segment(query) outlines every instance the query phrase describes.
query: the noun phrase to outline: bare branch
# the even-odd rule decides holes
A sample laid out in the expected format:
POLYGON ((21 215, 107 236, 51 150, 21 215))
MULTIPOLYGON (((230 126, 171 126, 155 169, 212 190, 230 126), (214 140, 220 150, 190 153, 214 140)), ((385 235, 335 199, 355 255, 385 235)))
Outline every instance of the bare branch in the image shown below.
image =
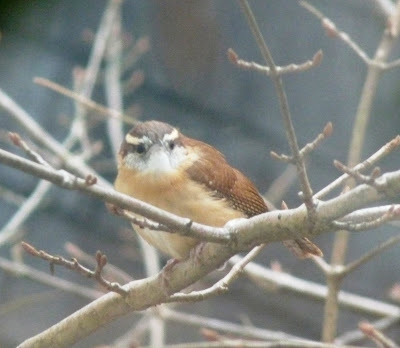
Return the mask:
MULTIPOLYGON (((115 110, 121 115, 123 108, 122 89, 120 81, 122 54, 121 23, 121 8, 118 8, 112 28, 112 35, 113 39, 108 41, 106 53, 107 62, 104 77, 104 87, 108 106, 112 109, 115 110)), ((108 136, 115 161, 117 160, 117 154, 123 139, 123 123, 116 119, 107 120, 108 136)))
POLYGON ((230 284, 234 282, 240 275, 243 271, 247 264, 253 260, 261 251, 265 245, 261 245, 252 249, 249 253, 233 266, 229 273, 215 284, 209 288, 204 290, 198 291, 194 291, 188 294, 182 293, 177 293, 169 297, 168 302, 192 302, 201 301, 209 298, 213 296, 219 295, 228 291, 230 284))
POLYGON ((321 20, 321 24, 326 33, 328 37, 337 38, 341 39, 345 43, 368 65, 372 64, 372 61, 362 48, 355 42, 354 42, 348 34, 342 31, 338 30, 334 22, 325 16, 322 12, 317 9, 312 5, 306 1, 301 1, 298 3, 316 17, 321 20))
POLYGON ((219 228, 202 225, 164 211, 126 195, 119 193, 114 190, 104 188, 98 184, 88 185, 85 179, 79 178, 65 171, 58 171, 35 163, 0 149, 0 162, 28 173, 50 181, 57 185, 68 189, 84 191, 98 198, 132 211, 137 214, 165 225, 186 236, 191 236, 203 240, 208 240, 218 242, 229 242, 229 248, 240 249, 248 243, 255 243, 260 244, 275 241, 280 241, 319 234, 333 228, 328 222, 336 220, 366 205, 382 199, 386 196, 391 196, 400 194, 400 171, 392 172, 384 174, 376 180, 379 190, 367 185, 361 185, 335 198, 325 202, 319 202, 317 218, 312 231, 304 223, 304 206, 290 210, 273 211, 247 219, 238 219, 228 222, 224 228, 219 228), (271 224, 267 234, 264 227, 267 221, 271 224), (251 229, 252 233, 248 233, 251 229))
POLYGON ((140 38, 136 41, 132 47, 132 49, 127 53, 125 58, 124 59, 123 72, 125 72, 129 69, 133 67, 137 62, 145 53, 149 51, 151 47, 149 38, 145 36, 145 37, 140 38))
POLYGON ((339 161, 334 159, 334 163, 335 167, 362 183, 376 187, 376 178, 380 177, 381 172, 379 167, 375 167, 372 171, 370 175, 364 175, 362 174, 358 171, 348 167, 343 164, 339 161))
POLYGON ((389 221, 399 218, 400 214, 400 206, 392 206, 385 211, 382 215, 372 220, 368 221, 364 221, 357 223, 351 222, 333 221, 332 223, 334 227, 338 229, 342 229, 355 232, 363 231, 373 229, 379 227, 383 225, 389 221))
MULTIPOLYGON (((319 134, 318 135, 312 142, 305 145, 300 151, 300 155, 303 161, 304 161, 305 158, 321 144, 321 142, 331 135, 333 131, 333 127, 331 122, 328 122, 326 126, 324 128, 323 132, 319 134)), ((273 151, 271 151, 270 154, 274 159, 293 164, 297 164, 293 156, 289 156, 284 154, 280 154, 280 155, 273 151)))
POLYGON ((119 217, 121 217, 129 221, 136 226, 140 228, 148 228, 152 230, 158 231, 171 232, 171 230, 168 226, 148 220, 144 218, 140 218, 136 216, 130 212, 120 208, 117 206, 110 204, 106 203, 107 209, 113 214, 119 217))
MULTIPOLYGON (((360 171, 369 169, 379 161, 391 153, 400 146, 400 134, 393 139, 387 143, 383 146, 377 151, 363 162, 356 165, 353 170, 360 172, 360 171)), ((335 189, 343 184, 351 175, 344 174, 322 189, 314 195, 315 198, 320 199, 335 189)))
POLYGON ((21 137, 18 133, 13 132, 9 132, 9 136, 14 145, 22 149, 26 153, 29 158, 35 162, 45 166, 51 167, 51 166, 48 162, 44 160, 42 156, 31 148, 21 137))
MULTIPOLYGON (((56 92, 72 99, 77 102, 82 104, 85 107, 96 111, 90 116, 97 117, 100 115, 111 118, 120 119, 126 123, 133 125, 137 123, 137 121, 129 116, 122 113, 113 109, 107 108, 102 105, 97 103, 92 100, 87 98, 82 95, 54 82, 44 78, 36 77, 33 81, 37 84, 55 91, 56 92)), ((102 119, 105 117, 101 117, 102 119)))
POLYGON ((283 340, 294 339, 301 340, 304 342, 309 342, 293 335, 287 334, 283 332, 270 331, 263 328, 259 328, 252 326, 244 326, 213 318, 204 317, 197 315, 180 312, 164 306, 157 312, 161 317, 171 322, 175 322, 202 328, 208 328, 216 330, 220 332, 228 333, 247 338, 267 340, 283 340))
POLYGON ((71 270, 75 271, 88 278, 93 278, 102 286, 106 289, 117 293, 123 296, 125 296, 129 293, 117 283, 107 281, 102 275, 102 269, 106 266, 107 262, 107 257, 99 251, 96 254, 96 258, 97 264, 94 272, 79 263, 77 259, 74 258, 70 261, 60 256, 54 256, 42 250, 38 250, 34 247, 26 242, 22 242, 21 244, 25 251, 31 255, 40 258, 49 262, 51 273, 54 274, 54 265, 60 265, 71 270))
MULTIPOLYGON (((303 72, 308 70, 321 64, 323 58, 323 54, 320 49, 313 57, 312 59, 300 64, 290 64, 284 67, 276 66, 276 69, 279 75, 282 75, 290 73, 294 73, 303 72)), ((268 76, 270 76, 270 69, 268 66, 264 66, 254 62, 250 62, 240 59, 236 52, 230 47, 227 52, 227 56, 232 63, 236 65, 240 68, 246 70, 254 70, 258 72, 266 74, 268 76)))
POLYGON ((382 243, 376 247, 367 252, 367 253, 358 259, 348 264, 343 268, 342 272, 343 276, 344 276, 350 273, 356 269, 370 260, 374 257, 379 255, 389 248, 394 246, 400 242, 400 235, 393 237, 382 243))
POLYGON ((32 280, 49 286, 56 289, 60 289, 69 293, 71 293, 87 299, 92 300, 96 299, 103 295, 103 293, 93 289, 86 287, 80 285, 55 276, 53 276, 29 266, 18 262, 14 262, 1 257, 0 258, 0 268, 9 273, 15 275, 19 277, 24 277, 32 280))
MULTIPOLYGON (((84 262, 94 267, 96 266, 96 260, 93 256, 88 254, 81 249, 76 245, 72 243, 68 242, 64 244, 64 249, 74 258, 79 259, 84 262)), ((126 283, 134 280, 131 275, 130 275, 119 268, 109 263, 108 262, 107 268, 103 270, 103 274, 107 274, 108 277, 112 277, 114 279, 119 278, 121 282, 126 283)))
MULTIPOLYGON (((56 140, 37 123, 34 119, 3 91, 0 88, 0 104, 9 114, 29 135, 35 141, 43 146, 52 153, 54 153, 65 165, 69 169, 73 172, 86 177, 89 174, 95 174, 91 168, 80 158, 74 155, 67 150, 64 145, 60 143, 56 140)), ((96 175, 101 183, 106 186, 111 187, 111 185, 104 179, 96 175)))
MULTIPOLYGON (((257 284, 267 291, 286 291, 316 300, 323 301, 327 295, 327 286, 305 280, 285 272, 277 272, 251 261, 244 270, 244 274, 257 284)), ((339 292, 339 304, 344 307, 359 313, 363 313, 371 315, 395 317, 400 317, 400 310, 398 306, 358 295, 344 291, 339 292)), ((228 263, 236 263, 242 259, 240 255, 234 255, 228 263)))
POLYGON ((359 328, 364 334, 367 337, 373 341, 379 346, 377 347, 388 348, 394 348, 398 347, 398 345, 387 337, 380 331, 374 327, 374 326, 367 322, 363 321, 363 322, 359 323, 359 328))
MULTIPOLYGON (((342 335, 336 338, 334 342, 339 345, 344 344, 348 344, 356 342, 365 339, 365 335, 359 330, 354 330, 345 333, 342 335)), ((396 316, 398 317, 386 317, 382 319, 378 320, 371 324, 377 329, 380 330, 385 330, 392 326, 397 324, 400 320, 400 316, 396 316)))
POLYGON ((270 69, 270 75, 275 87, 279 102, 281 113, 284 123, 287 138, 297 170, 303 196, 304 202, 310 215, 310 221, 312 225, 312 218, 315 208, 313 200, 313 194, 307 174, 305 163, 301 155, 291 117, 289 105, 282 81, 268 47, 259 28, 256 20, 247 0, 238 0, 242 10, 245 15, 254 37, 257 43, 265 61, 270 69))
POLYGON ((306 156, 310 154, 310 152, 314 151, 326 138, 331 136, 333 131, 333 126, 331 122, 328 122, 324 128, 322 133, 319 134, 312 142, 307 144, 300 150, 301 156, 306 156))
POLYGON ((107 42, 112 32, 112 30, 117 14, 120 10, 122 0, 109 0, 100 23, 96 35, 92 48, 85 74, 85 77, 80 90, 79 93, 88 98, 91 96, 100 67, 101 62, 103 59, 106 49, 107 42))
POLYGON ((0 163, 4 163, 49 181, 61 187, 72 190, 81 190, 92 194, 101 199, 124 208, 132 209, 131 202, 137 209, 133 208, 137 214, 142 215, 166 225, 172 230, 177 233, 215 242, 224 243, 230 241, 232 237, 222 228, 218 228, 210 227, 193 222, 189 219, 180 217, 157 208, 111 189, 104 188, 98 184, 89 185, 87 179, 82 179, 71 174, 63 170, 57 170, 36 164, 36 163, 29 161, 0 149, 0 163))

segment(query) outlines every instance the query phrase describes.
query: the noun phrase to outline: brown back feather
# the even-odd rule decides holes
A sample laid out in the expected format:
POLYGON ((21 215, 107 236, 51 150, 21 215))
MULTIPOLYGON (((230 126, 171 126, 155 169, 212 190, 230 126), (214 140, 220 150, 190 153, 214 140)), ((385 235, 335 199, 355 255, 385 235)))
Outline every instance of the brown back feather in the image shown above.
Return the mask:
POLYGON ((238 170, 230 166, 223 155, 213 147, 205 143, 181 135, 184 139, 183 140, 187 146, 193 147, 196 152, 201 151, 202 155, 200 159, 195 162, 195 164, 188 168, 187 172, 191 179, 206 186, 216 197, 225 198, 230 202, 233 208, 242 212, 248 217, 254 216, 268 211, 267 206, 253 183, 238 170))

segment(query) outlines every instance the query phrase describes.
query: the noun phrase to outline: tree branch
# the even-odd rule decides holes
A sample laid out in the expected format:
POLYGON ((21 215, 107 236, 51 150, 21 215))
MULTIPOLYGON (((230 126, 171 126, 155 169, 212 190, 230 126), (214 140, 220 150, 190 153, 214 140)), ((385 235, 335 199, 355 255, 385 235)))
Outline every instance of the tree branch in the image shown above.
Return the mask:
POLYGON ((286 135, 297 170, 298 177, 300 182, 301 189, 303 193, 303 200, 310 214, 311 224, 313 223, 312 219, 314 210, 313 193, 308 177, 304 159, 300 152, 295 131, 292 121, 289 105, 281 77, 277 70, 277 68, 267 45, 259 28, 256 20, 247 0, 239 0, 240 6, 247 20, 254 37, 258 45, 262 55, 270 70, 270 76, 274 84, 278 98, 280 109, 284 124, 286 135))

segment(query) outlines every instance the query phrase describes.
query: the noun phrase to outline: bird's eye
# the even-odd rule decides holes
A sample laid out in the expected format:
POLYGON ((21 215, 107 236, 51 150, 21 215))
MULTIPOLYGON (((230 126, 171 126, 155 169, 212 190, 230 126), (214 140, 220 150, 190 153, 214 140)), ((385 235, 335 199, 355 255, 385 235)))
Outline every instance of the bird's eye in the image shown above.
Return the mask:
POLYGON ((175 148, 175 143, 171 141, 169 144, 169 149, 172 150, 175 148))
POLYGON ((139 144, 138 146, 137 144, 136 151, 138 154, 142 154, 144 153, 146 149, 144 144, 139 144))

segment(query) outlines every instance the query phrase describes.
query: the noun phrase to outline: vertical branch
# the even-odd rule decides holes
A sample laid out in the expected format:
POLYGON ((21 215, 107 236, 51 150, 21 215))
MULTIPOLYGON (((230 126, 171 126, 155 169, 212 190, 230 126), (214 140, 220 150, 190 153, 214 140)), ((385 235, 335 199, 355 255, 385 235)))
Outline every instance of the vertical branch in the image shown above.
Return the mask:
MULTIPOLYGON (((147 277, 152 276, 160 271, 160 261, 159 255, 156 249, 150 245, 142 238, 138 235, 138 240, 139 240, 147 277)), ((149 321, 150 335, 150 347, 163 347, 165 340, 165 323, 164 319, 156 315, 153 311, 151 317, 149 321)))
POLYGON ((84 80, 81 87, 80 93, 84 96, 90 99, 97 77, 100 67, 101 62, 103 59, 107 43, 112 32, 112 29, 115 21, 115 17, 120 10, 122 0, 109 0, 107 7, 104 13, 99 26, 88 63, 85 73, 84 80))
MULTIPOLYGON (((383 71, 381 67, 387 60, 389 55, 393 48, 398 35, 397 31, 393 32, 388 28, 386 28, 380 43, 376 51, 373 59, 368 65, 368 69, 366 78, 361 95, 355 118, 348 157, 348 166, 353 167, 360 162, 363 147, 373 104, 379 80, 383 71)), ((332 342, 336 336, 338 303, 338 296, 341 282, 341 278, 334 275, 334 266, 331 272, 327 274, 328 294, 325 305, 322 338, 326 342, 332 342)), ((336 234, 332 251, 331 265, 343 265, 345 261, 348 246, 349 232, 345 230, 340 230, 336 234)), ((398 5, 389 18, 389 23, 392 28, 397 28, 399 24, 400 1, 398 1, 398 5)), ((354 183, 352 179, 348 184, 353 187, 354 183)))
MULTIPOLYGON (((382 73, 382 70, 380 66, 376 64, 370 64, 368 67, 367 76, 362 91, 355 118, 347 164, 350 168, 354 166, 361 160, 361 154, 370 117, 371 116, 372 104, 376 95, 376 91, 380 77, 382 73)), ((373 60, 374 62, 385 63, 396 42, 395 38, 391 35, 389 29, 385 29, 382 40, 377 49, 373 60)))
MULTIPOLYGON (((119 9, 114 21, 112 31, 112 39, 108 41, 107 50, 107 63, 105 69, 104 84, 107 104, 109 108, 118 112, 118 114, 123 114, 123 105, 122 90, 120 81, 121 71, 122 46, 121 33, 121 10, 119 9)), ((123 139, 123 124, 120 119, 114 118, 107 118, 108 137, 111 145, 111 148, 116 160, 119 147, 123 139)))
MULTIPOLYGON (((115 110, 121 115, 123 112, 123 95, 121 83, 122 45, 121 7, 115 12, 112 28, 112 39, 107 41, 107 63, 105 69, 104 82, 107 104, 110 109, 115 110)), ((158 252, 151 246, 141 238, 139 237, 145 270, 148 277, 158 273, 160 270, 160 265, 158 252)), ((117 160, 117 154, 124 135, 123 130, 123 124, 121 119, 113 118, 108 118, 107 122, 108 136, 111 146, 112 152, 117 160)), ((163 347, 165 340, 165 327, 164 319, 154 315, 152 315, 148 323, 150 330, 150 346, 155 347, 163 347)))
MULTIPOLYGON (((110 0, 104 13, 97 31, 91 53, 84 76, 82 81, 80 81, 76 89, 82 97, 90 99, 92 95, 99 71, 101 63, 104 57, 107 43, 111 35, 116 17, 121 8, 122 0, 110 0)), ((75 105, 77 120, 76 124, 81 133, 80 134, 81 145, 85 148, 90 148, 86 124, 86 111, 82 104, 76 101, 75 105)))
POLYGON ((339 300, 338 295, 340 290, 341 284, 341 277, 331 271, 332 269, 326 274, 326 276, 328 293, 326 299, 324 309, 324 315, 322 333, 322 338, 321 336, 323 342, 332 342, 336 336, 339 310, 339 300))
MULTIPOLYGON (((376 91, 380 77, 383 71, 381 67, 387 60, 389 55, 393 48, 396 41, 397 37, 393 36, 389 28, 386 28, 381 41, 376 51, 371 64, 368 64, 368 69, 366 79, 362 91, 354 122, 350 146, 347 163, 348 167, 353 167, 360 162, 361 156, 372 108, 372 104, 376 95, 376 91)), ((347 231, 339 231, 336 235, 332 255, 332 263, 337 264, 344 264, 345 258, 349 236, 347 231)), ((399 20, 397 13, 400 10, 398 5, 396 10, 392 15, 390 19, 392 27, 396 27, 399 20), (395 19, 398 22, 394 23, 395 19)))
POLYGON ((275 87, 278 97, 281 114, 283 118, 286 134, 299 177, 304 202, 309 212, 315 211, 312 199, 312 191, 308 177, 304 161, 301 155, 291 117, 289 105, 284 88, 282 79, 277 69, 271 54, 259 28, 256 20, 247 0, 239 0, 240 7, 245 15, 258 46, 265 61, 270 69, 270 75, 275 87))

